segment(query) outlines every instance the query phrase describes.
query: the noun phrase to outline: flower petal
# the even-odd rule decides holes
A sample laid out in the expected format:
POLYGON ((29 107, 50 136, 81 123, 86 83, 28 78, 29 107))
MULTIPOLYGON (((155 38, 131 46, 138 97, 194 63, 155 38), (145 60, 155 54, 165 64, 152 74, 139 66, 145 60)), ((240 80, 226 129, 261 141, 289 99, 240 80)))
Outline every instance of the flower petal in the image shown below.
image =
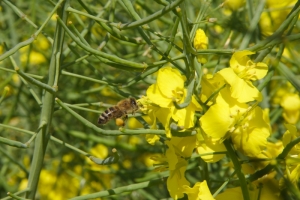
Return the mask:
POLYGON ((153 84, 148 88, 146 94, 147 92, 147 97, 154 103, 158 105, 163 108, 167 108, 172 106, 173 104, 172 99, 167 98, 163 95, 161 93, 159 89, 158 88, 157 84, 153 84))
POLYGON ((249 102, 255 100, 261 101, 262 97, 261 93, 259 92, 257 88, 253 86, 253 85, 250 81, 246 81, 238 77, 231 68, 225 68, 218 72, 225 80, 231 87, 231 89, 230 87, 232 97, 237 99, 238 101, 242 103, 245 102, 249 102))
POLYGON ((164 67, 159 70, 157 78, 157 85, 159 89, 161 94, 172 101, 172 98, 177 97, 174 95, 178 95, 175 93, 178 92, 183 91, 184 87, 184 83, 186 79, 183 75, 181 75, 179 71, 177 69, 170 67, 164 67))
POLYGON ((233 122, 233 119, 229 117, 230 113, 229 106, 224 105, 220 104, 214 104, 214 105, 209 108, 209 109, 200 119, 201 126, 205 133, 210 136, 214 138, 220 138, 224 137, 226 133, 229 129, 233 122))
POLYGON ((245 66, 247 66, 247 62, 251 59, 246 55, 251 55, 255 53, 248 50, 244 50, 242 51, 238 51, 233 54, 230 60, 230 66, 234 71, 237 75, 238 74, 242 71, 245 70, 245 66))
POLYGON ((186 179, 184 175, 186 170, 187 162, 183 160, 183 162, 186 162, 186 165, 182 167, 172 171, 170 171, 170 175, 167 180, 167 187, 171 197, 176 200, 177 199, 184 197, 183 190, 183 185, 189 185, 189 183, 186 179))
POLYGON ((251 78, 252 81, 257 80, 259 80, 266 76, 266 75, 268 71, 268 65, 264 63, 260 62, 258 62, 257 64, 256 62, 256 67, 253 69, 251 69, 253 76, 253 78, 251 78))
POLYGON ((219 140, 214 139, 205 137, 204 142, 198 145, 197 150, 198 153, 205 162, 211 163, 216 162, 222 159, 225 155, 226 154, 212 154, 215 152, 219 152, 226 151, 226 149, 223 143, 220 143, 219 140), (206 154, 208 153, 212 153, 209 155, 201 156, 201 154, 206 154))
POLYGON ((186 185, 183 186, 183 192, 187 194, 189 200, 214 200, 214 199, 209 189, 206 181, 202 181, 204 182, 197 182, 192 189, 191 187, 190 187, 186 185))
POLYGON ((189 136, 187 137, 172 137, 172 139, 170 141, 170 145, 173 145, 175 149, 176 148, 179 155, 186 158, 190 157, 192 154, 196 144, 196 136, 189 136))
POLYGON ((267 143, 267 139, 270 135, 270 131, 268 123, 264 121, 263 116, 263 112, 261 108, 260 107, 256 107, 255 109, 251 111, 238 128, 232 133, 231 138, 233 142, 235 147, 246 155, 246 156, 255 157, 263 151, 266 147, 267 143))

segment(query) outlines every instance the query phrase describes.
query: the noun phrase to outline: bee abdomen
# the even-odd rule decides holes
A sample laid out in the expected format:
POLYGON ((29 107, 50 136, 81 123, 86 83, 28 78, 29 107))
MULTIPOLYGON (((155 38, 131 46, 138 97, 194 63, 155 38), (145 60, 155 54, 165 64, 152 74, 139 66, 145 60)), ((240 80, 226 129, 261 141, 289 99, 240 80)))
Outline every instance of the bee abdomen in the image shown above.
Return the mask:
POLYGON ((98 119, 98 124, 102 125, 100 124, 106 124, 109 120, 109 119, 101 115, 100 115, 98 119))
POLYGON ((101 114, 98 119, 98 124, 106 124, 109 120, 113 118, 113 113, 115 109, 114 107, 110 107, 101 114))
POLYGON ((117 107, 115 106, 116 107, 111 107, 106 110, 99 116, 98 120, 98 124, 103 125, 101 124, 105 124, 110 120, 114 118, 119 118, 123 116, 125 116, 123 115, 127 113, 122 111, 117 107))

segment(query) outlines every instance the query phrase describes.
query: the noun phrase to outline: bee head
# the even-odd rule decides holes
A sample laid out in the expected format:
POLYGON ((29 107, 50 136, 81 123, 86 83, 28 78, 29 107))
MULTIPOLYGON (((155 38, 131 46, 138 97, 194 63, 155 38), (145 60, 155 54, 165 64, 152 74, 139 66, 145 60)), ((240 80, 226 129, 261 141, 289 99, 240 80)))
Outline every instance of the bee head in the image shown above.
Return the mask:
POLYGON ((139 109, 138 108, 137 102, 134 98, 130 98, 130 101, 131 107, 135 110, 139 109))

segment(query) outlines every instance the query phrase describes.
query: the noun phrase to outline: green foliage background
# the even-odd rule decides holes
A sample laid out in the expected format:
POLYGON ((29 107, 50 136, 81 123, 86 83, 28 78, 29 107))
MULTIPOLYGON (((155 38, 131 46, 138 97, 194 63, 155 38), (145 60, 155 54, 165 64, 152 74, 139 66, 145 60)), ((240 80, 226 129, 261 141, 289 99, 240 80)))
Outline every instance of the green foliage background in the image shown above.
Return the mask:
MULTIPOLYGON (((143 96, 149 85, 155 82, 155 72, 167 63, 171 63, 183 73, 189 76, 187 67, 183 61, 188 44, 183 40, 184 34, 179 22, 178 7, 173 5, 183 5, 187 16, 188 28, 193 28, 195 24, 205 30, 209 38, 209 49, 197 52, 208 54, 209 62, 205 64, 206 68, 213 71, 228 66, 228 60, 248 32, 250 23, 246 8, 234 12, 230 17, 220 13, 222 1, 155 1, 94 1, 90 0, 70 1, 15 1, 1 0, 0 15, 0 90, 2 97, 0 101, 0 134, 1 138, 0 155, 0 198, 5 197, 7 192, 19 192, 27 198, 52 199, 46 192, 54 191, 58 198, 64 199, 114 188, 120 188, 112 192, 98 194, 113 199, 131 199, 156 199, 169 197, 165 182, 168 172, 152 172, 153 168, 144 160, 150 156, 165 152, 164 146, 160 145, 150 146, 142 135, 149 132, 140 112, 136 114, 136 118, 146 126, 140 132, 131 130, 136 128, 134 122, 128 124, 131 128, 121 133, 113 120, 99 130, 90 124, 96 125, 98 117, 104 110, 120 100, 131 96, 137 98, 143 96), (97 151, 109 151, 107 157, 112 156, 111 149, 116 148, 121 156, 120 161, 107 167, 97 166, 88 162, 86 156, 99 144, 104 144, 97 151), (55 98, 59 98, 67 106, 91 123, 79 119, 55 102, 55 98), (46 177, 41 176, 38 180, 40 169, 48 173, 46 177), (72 34, 74 38, 64 32, 63 23, 72 34), (217 22, 209 23, 208 18, 217 18, 217 22), (229 36, 231 40, 230 46, 224 47, 229 36), (97 16, 97 21, 82 13, 97 16), (157 17, 153 15, 161 10, 162 15, 157 17), (53 177, 53 183, 44 180, 53 177), (216 26, 222 28, 223 32, 218 32, 216 26), (61 21, 55 19, 56 12, 61 21), (94 52, 104 52, 103 56, 94 52), (84 44, 85 48, 80 47, 79 43, 84 44), (130 22, 141 22, 136 25, 130 22), (170 5, 172 9, 165 9, 170 5)), ((191 183, 208 179, 213 194, 230 175, 230 169, 219 163, 207 165, 196 155, 190 162, 186 176, 191 183)), ((262 51, 275 57, 275 53, 268 50, 275 45, 282 43, 281 39, 273 44, 259 45, 266 41, 265 37, 257 26, 245 46, 254 51, 262 51)), ((288 74, 284 79, 294 80, 296 86, 300 81, 288 74)), ((260 1, 254 1, 253 9, 260 6, 260 1)), ((274 122, 281 124, 283 120, 277 117, 274 122)), ((293 39, 287 39, 288 42, 299 39, 299 34, 293 39)), ((163 128, 155 133, 163 134, 163 128)), ((79 197, 75 199, 87 199, 90 197, 79 197)), ((283 131, 279 125, 278 134, 283 131)), ((298 22, 295 29, 299 30, 298 22)))

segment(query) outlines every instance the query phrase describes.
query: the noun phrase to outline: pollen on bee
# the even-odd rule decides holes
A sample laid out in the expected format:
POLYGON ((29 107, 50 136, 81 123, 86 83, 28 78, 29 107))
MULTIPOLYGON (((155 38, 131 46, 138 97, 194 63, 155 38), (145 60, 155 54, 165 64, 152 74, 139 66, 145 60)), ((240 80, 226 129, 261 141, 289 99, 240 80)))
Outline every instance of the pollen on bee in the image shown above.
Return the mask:
POLYGON ((124 126, 125 124, 124 120, 121 118, 117 118, 116 121, 116 125, 119 126, 124 126))

